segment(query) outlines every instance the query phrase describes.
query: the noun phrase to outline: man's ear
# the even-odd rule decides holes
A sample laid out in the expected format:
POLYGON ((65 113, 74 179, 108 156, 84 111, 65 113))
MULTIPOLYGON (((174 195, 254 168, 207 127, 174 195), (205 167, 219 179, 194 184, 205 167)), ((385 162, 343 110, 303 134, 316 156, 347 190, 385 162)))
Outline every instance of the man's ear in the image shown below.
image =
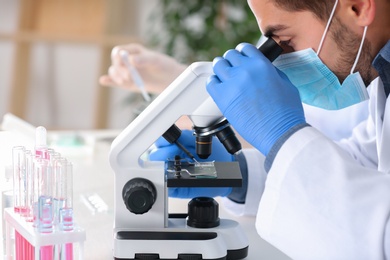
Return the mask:
POLYGON ((340 0, 341 7, 345 9, 347 12, 348 17, 349 15, 349 19, 353 20, 356 25, 364 27, 370 25, 373 21, 375 17, 376 9, 376 7, 375 0, 340 0))

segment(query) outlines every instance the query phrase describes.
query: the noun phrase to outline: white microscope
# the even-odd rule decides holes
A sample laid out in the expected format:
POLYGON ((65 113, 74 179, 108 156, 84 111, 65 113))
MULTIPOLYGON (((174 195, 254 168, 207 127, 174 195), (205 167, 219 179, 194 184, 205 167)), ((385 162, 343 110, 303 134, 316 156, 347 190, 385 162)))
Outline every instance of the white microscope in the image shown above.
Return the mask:
MULTIPOLYGON (((177 140, 182 132, 173 125, 181 116, 186 115, 193 121, 197 145, 197 153, 200 158, 207 158, 211 151, 211 137, 215 134, 231 154, 239 152, 241 146, 227 122, 206 90, 206 80, 212 73, 212 62, 196 62, 191 65, 174 81, 113 141, 109 157, 111 166, 115 173, 115 209, 113 254, 115 259, 241 259, 247 257, 249 241, 237 221, 218 218, 218 205, 213 198, 199 197, 189 201, 187 214, 168 214, 168 187, 230 187, 241 186, 241 174, 237 162, 210 162, 194 163, 177 158, 167 158, 167 162, 144 160, 142 156, 161 135, 173 143, 177 140)), ((281 52, 281 48, 270 38, 259 48, 272 62, 281 52)))

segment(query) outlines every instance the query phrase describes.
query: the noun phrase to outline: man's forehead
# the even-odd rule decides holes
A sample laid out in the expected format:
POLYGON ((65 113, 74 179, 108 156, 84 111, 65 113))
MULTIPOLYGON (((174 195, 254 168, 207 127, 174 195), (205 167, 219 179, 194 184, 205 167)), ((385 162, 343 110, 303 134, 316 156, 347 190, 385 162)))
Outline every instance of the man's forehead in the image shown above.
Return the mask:
POLYGON ((254 14, 258 22, 259 27, 263 35, 270 36, 290 29, 294 30, 298 27, 304 26, 306 29, 310 29, 306 26, 319 19, 313 13, 307 10, 292 11, 281 8, 275 4, 274 0, 249 0, 253 2, 253 4, 251 7, 254 14))

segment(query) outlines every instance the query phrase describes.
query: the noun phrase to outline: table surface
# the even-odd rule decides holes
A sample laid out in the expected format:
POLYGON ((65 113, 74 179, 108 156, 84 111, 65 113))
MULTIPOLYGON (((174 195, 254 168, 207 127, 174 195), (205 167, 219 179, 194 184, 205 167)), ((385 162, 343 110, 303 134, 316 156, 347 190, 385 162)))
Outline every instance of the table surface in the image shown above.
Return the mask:
MULTIPOLYGON (((107 138, 102 141, 97 140, 94 145, 93 153, 86 156, 80 156, 70 157, 74 164, 74 195, 76 216, 75 217, 78 224, 86 229, 87 235, 84 250, 85 259, 112 259, 112 231, 114 215, 113 204, 114 206, 114 173, 109 164, 108 159, 108 155, 111 142, 107 138)), ((255 227, 255 217, 235 216, 231 215, 223 209, 223 205, 220 205, 220 217, 236 220, 243 227, 249 240, 249 253, 246 259, 253 260, 265 259, 270 260, 282 260, 290 258, 262 239, 257 233, 255 227)), ((169 199, 169 208, 170 212, 186 212, 188 201, 179 199, 169 199)))
MULTIPOLYGON (((111 132, 104 134, 93 132, 84 133, 91 141, 91 136, 95 136, 91 147, 81 147, 69 149, 63 149, 63 147, 53 147, 72 162, 74 166, 73 182, 75 221, 78 225, 86 230, 86 240, 84 244, 84 259, 88 260, 113 259, 112 248, 113 241, 114 199, 114 173, 109 164, 108 157, 111 141, 116 132, 111 132)), ((246 259, 253 260, 265 259, 270 260, 284 260, 290 258, 262 239, 257 233, 255 227, 255 217, 235 216, 230 214, 223 209, 223 205, 221 202, 220 207, 220 218, 226 218, 236 220, 243 228, 249 240, 249 253, 246 259)), ((169 210, 171 213, 182 212, 186 212, 188 200, 174 199, 169 199, 169 210)), ((80 131, 76 134, 80 135, 80 131)))

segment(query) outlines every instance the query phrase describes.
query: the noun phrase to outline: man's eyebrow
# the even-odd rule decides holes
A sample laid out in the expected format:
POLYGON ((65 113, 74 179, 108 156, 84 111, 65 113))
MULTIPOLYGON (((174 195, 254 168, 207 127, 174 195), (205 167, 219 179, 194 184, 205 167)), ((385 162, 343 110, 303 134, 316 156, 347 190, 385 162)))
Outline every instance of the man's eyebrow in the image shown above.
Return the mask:
POLYGON ((264 31, 264 36, 269 37, 274 36, 277 31, 279 31, 287 29, 288 27, 287 25, 277 24, 279 25, 275 25, 267 26, 264 31))

